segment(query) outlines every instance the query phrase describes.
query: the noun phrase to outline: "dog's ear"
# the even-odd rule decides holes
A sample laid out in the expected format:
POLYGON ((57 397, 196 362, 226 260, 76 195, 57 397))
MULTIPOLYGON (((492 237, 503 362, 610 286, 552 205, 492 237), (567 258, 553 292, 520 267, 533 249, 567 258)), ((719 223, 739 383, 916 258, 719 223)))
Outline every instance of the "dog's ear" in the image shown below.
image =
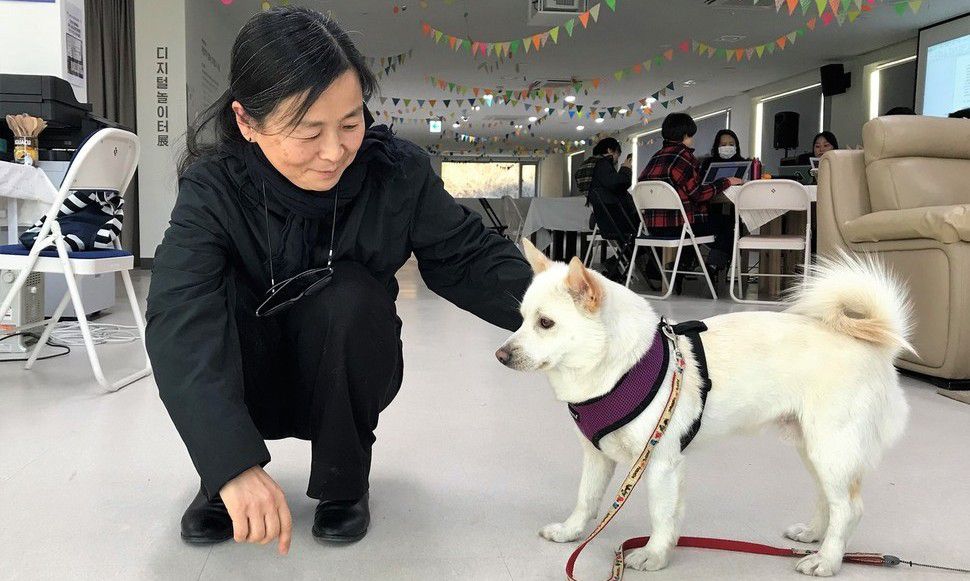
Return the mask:
POLYGON ((538 274, 548 269, 552 263, 548 257, 547 257, 532 244, 527 238, 523 238, 522 243, 525 257, 531 266, 535 274, 538 274))
POLYGON ((579 303, 589 312, 597 311, 601 303, 604 290, 600 283, 585 267, 582 261, 577 257, 573 257, 570 263, 566 283, 567 288, 575 300, 579 303))

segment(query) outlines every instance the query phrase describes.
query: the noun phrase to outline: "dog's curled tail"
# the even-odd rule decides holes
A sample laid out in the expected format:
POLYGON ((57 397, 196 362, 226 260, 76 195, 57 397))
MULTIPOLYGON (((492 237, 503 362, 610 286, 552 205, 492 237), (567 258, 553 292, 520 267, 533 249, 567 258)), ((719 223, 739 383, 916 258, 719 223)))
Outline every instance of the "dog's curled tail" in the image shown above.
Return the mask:
POLYGON ((903 349, 917 353, 908 340, 911 329, 911 307, 905 285, 880 261, 870 254, 852 255, 840 250, 836 258, 821 257, 805 282, 794 289, 790 297, 792 303, 788 311, 817 319, 836 331, 891 351, 894 357, 903 349))

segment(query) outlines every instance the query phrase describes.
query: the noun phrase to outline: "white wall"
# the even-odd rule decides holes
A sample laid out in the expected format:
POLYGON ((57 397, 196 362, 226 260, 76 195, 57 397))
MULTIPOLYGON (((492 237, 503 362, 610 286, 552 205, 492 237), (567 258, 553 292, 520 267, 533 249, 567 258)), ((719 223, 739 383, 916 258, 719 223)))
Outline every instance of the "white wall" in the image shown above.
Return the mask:
POLYGON ((239 29, 259 9, 256 0, 238 0, 230 5, 224 5, 218 0, 191 0, 164 2, 153 0, 135 0, 135 26, 138 133, 142 146, 141 160, 139 168, 139 191, 140 253, 142 258, 151 258, 162 238, 177 197, 176 163, 184 149, 184 137, 188 122, 223 93, 228 85, 230 50, 239 29), (159 47, 168 48, 168 104, 158 103, 157 72, 159 47), (159 145, 158 136, 159 107, 165 106, 168 118, 168 146, 159 145))
POLYGON ((539 165, 539 174, 538 197, 562 197, 568 190, 568 177, 566 174, 566 160, 564 154, 551 153, 542 159, 539 165))
POLYGON ((830 129, 838 138, 842 148, 854 148, 862 145, 862 128, 869 117, 870 74, 877 66, 909 56, 915 55, 917 50, 916 38, 866 54, 846 62, 846 71, 852 74, 852 86, 845 94, 827 98, 826 107, 831 113, 830 129))
POLYGON ((185 0, 186 75, 187 111, 189 120, 194 120, 198 114, 218 99, 228 87, 228 81, 231 49, 239 30, 258 11, 257 0, 239 0, 227 6, 216 0, 185 0))
POLYGON ((73 87, 76 100, 87 103, 87 64, 86 55, 82 57, 84 61, 82 78, 68 74, 66 57, 68 20, 68 11, 80 17, 81 54, 84 55, 83 45, 86 41, 84 33, 84 4, 82 0, 57 0, 53 3, 41 2, 0 2, 0 37, 2 44, 0 51, 0 72, 10 74, 55 76, 69 81, 73 87))
POLYGON ((181 1, 161 2, 154 0, 135 0, 135 43, 137 132, 141 142, 141 155, 138 174, 139 186, 139 229, 141 258, 151 258, 165 231, 177 195, 176 172, 176 160, 183 145, 186 126, 186 39, 185 3, 181 1), (167 107, 169 146, 160 146, 158 142, 158 106, 167 107), (167 76, 168 88, 163 90, 167 96, 167 103, 159 106, 157 76, 167 76), (157 75, 158 52, 167 50, 167 75, 157 75))

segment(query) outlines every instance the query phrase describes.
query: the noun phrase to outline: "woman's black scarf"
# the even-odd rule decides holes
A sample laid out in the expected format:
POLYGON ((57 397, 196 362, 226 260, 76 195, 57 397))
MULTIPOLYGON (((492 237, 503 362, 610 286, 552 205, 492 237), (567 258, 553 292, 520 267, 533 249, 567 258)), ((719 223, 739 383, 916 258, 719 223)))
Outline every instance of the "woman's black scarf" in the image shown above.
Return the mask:
POLYGON ((344 172, 336 186, 329 191, 324 192, 305 190, 293 184, 270 163, 257 144, 247 143, 242 146, 242 155, 261 204, 265 199, 269 212, 285 216, 280 246, 272 248, 272 258, 277 282, 309 269, 314 247, 320 244, 329 244, 329 231, 335 205, 337 209, 337 238, 339 242, 340 221, 364 188, 373 188, 398 168, 398 156, 392 133, 385 125, 368 127, 361 146, 352 162, 344 172))

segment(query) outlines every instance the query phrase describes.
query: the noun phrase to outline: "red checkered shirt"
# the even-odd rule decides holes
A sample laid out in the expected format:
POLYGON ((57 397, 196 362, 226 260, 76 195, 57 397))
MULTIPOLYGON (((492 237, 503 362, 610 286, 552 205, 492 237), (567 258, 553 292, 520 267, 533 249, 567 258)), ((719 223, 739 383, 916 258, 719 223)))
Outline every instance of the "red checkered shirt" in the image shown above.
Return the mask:
MULTIPOLYGON (((729 187, 730 183, 726 177, 702 186, 703 177, 700 172, 699 162, 693 154, 694 149, 686 147, 683 143, 664 141, 662 149, 653 156, 639 177, 637 181, 662 181, 671 184, 680 196, 689 222, 693 224, 707 221, 709 201, 729 187)), ((682 226, 683 221, 679 211, 669 210, 649 210, 644 212, 647 228, 670 227, 682 226)))

